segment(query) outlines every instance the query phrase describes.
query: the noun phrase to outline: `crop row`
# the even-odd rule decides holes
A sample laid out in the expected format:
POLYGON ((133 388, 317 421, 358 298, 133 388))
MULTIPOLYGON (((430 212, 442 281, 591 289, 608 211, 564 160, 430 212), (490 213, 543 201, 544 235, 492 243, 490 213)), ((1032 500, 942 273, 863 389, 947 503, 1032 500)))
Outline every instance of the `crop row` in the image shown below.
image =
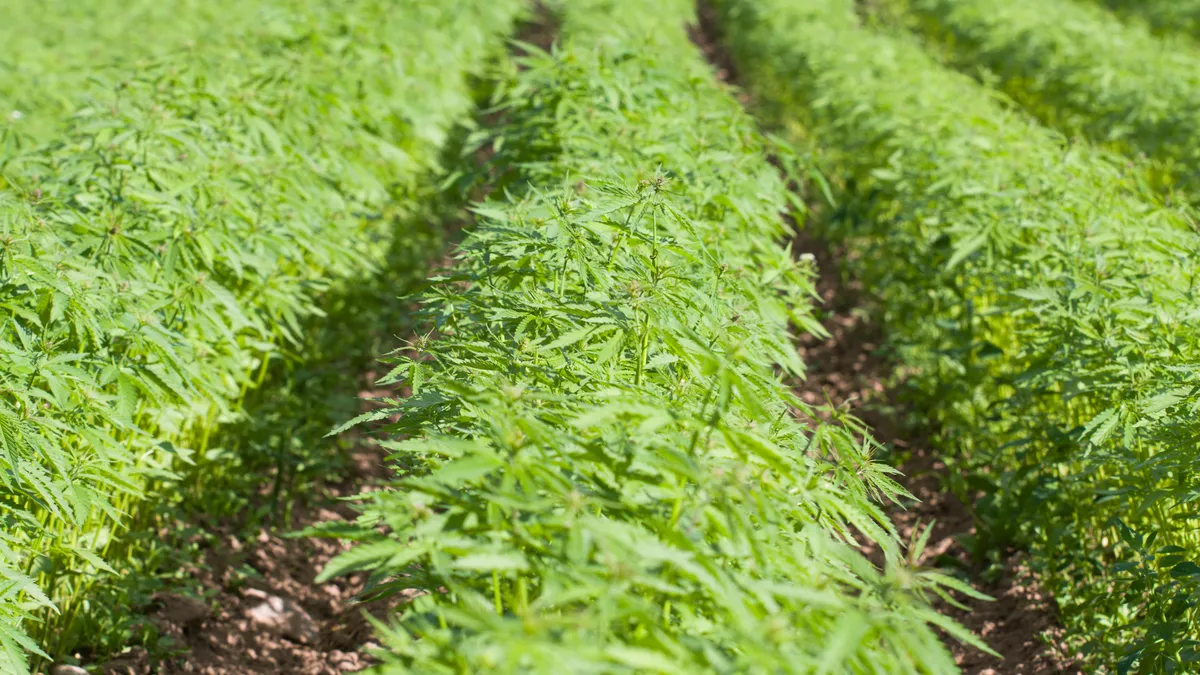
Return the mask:
POLYGON ((494 153, 488 163, 495 197, 473 206, 478 220, 449 270, 419 297, 433 337, 414 342, 386 382, 411 386, 412 396, 371 417, 396 416, 385 441, 400 479, 389 490, 368 492, 358 528, 334 527, 317 532, 356 539, 359 544, 324 570, 324 577, 366 570, 380 595, 419 592, 383 636, 390 653, 385 673, 671 673, 956 672, 933 627, 972 639, 927 604, 944 584, 970 591, 950 578, 912 568, 877 500, 902 494, 857 422, 805 424, 814 411, 795 397, 786 381, 803 373, 789 328, 821 331, 812 314, 813 269, 787 251, 782 213, 795 208, 754 124, 686 37, 694 7, 685 0, 573 0, 550 4, 560 22, 559 48, 522 58, 523 70, 505 85, 497 113, 504 121, 477 139, 494 153), (887 559, 886 570, 876 569, 856 548, 853 531, 876 543, 887 559))
POLYGON ((166 3, 145 0, 76 2, 72 0, 8 0, 5 4, 5 21, 0 26, 0 43, 6 46, 0 57, 0 126, 6 136, 8 152, 19 144, 26 147, 50 140, 60 131, 63 120, 79 108, 78 96, 95 77, 121 76, 127 71, 166 58, 178 59, 181 52, 212 54, 227 48, 245 54, 264 46, 261 41, 296 17, 285 9, 274 13, 266 3, 186 0, 166 3))
POLYGON ((1077 133, 1135 154, 1142 153, 1161 163, 1167 182, 1177 182, 1188 194, 1196 192, 1200 171, 1200 46, 1181 36, 1154 36, 1144 25, 1125 22, 1104 8, 1071 0, 1010 0, 999 6, 986 0, 904 0, 922 31, 945 46, 951 63, 966 68, 985 67, 988 79, 1040 119, 1070 134, 1077 133))
MULTIPOLYGON (((39 652, 23 623, 44 634, 64 627, 95 575, 109 568, 106 558, 120 551, 122 526, 156 490, 167 490, 178 469, 217 471, 221 457, 206 445, 215 425, 238 418, 240 401, 286 344, 296 339, 300 320, 317 312, 314 297, 336 283, 353 283, 380 261, 394 233, 381 213, 404 195, 420 174, 434 167, 451 128, 473 105, 470 78, 496 49, 523 5, 515 0, 396 4, 382 0, 273 2, 270 19, 218 49, 172 51, 91 73, 68 100, 28 108, 6 120, 9 143, 0 161, 0 489, 0 672, 25 673, 26 651, 39 652), (26 135, 19 126, 32 120, 38 130, 26 135)), ((21 72, 53 77, 54 65, 34 63, 21 72)))
MULTIPOLYGON (((1200 397, 1195 386, 1200 343, 1196 328, 1200 243, 1192 214, 1157 206, 1119 159, 1064 139, 996 102, 995 96, 965 76, 947 71, 907 38, 886 36, 861 27, 852 0, 720 0, 726 40, 747 82, 780 124, 791 124, 798 138, 818 148, 842 186, 838 207, 824 226, 856 252, 856 271, 878 298, 912 388, 934 423, 952 469, 950 485, 966 498, 978 493, 979 550, 1032 543, 1076 644, 1087 641, 1093 662, 1120 669, 1137 664, 1146 672, 1178 672, 1200 657, 1195 629, 1200 623, 1200 541, 1196 530, 1197 452, 1194 440, 1200 430, 1200 397)), ((1016 1, 987 9, 1000 22, 1028 5, 1016 1)), ((1095 58, 1120 58, 1124 52, 1101 47, 1095 58)), ((1053 18, 1059 3, 1038 3, 1038 9, 1053 18)), ((978 3, 958 2, 963 17, 978 3)))

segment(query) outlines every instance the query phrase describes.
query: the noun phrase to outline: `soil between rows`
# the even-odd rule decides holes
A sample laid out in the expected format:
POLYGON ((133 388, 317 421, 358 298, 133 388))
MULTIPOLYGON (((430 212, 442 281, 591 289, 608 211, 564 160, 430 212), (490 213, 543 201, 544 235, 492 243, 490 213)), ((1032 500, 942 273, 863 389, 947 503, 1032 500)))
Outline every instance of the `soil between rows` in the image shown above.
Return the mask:
MULTIPOLYGON (((158 660, 138 646, 98 667, 104 675, 243 675, 263 673, 282 675, 332 675, 363 670, 376 662, 370 652, 377 647, 368 615, 383 620, 409 598, 405 595, 362 603, 355 597, 363 590, 364 574, 355 574, 318 585, 315 578, 328 562, 351 547, 348 542, 334 539, 286 536, 322 522, 353 520, 357 514, 345 498, 376 488, 391 477, 380 452, 363 441, 351 453, 344 475, 336 482, 314 484, 315 498, 293 500, 290 521, 275 527, 264 526, 247 538, 247 523, 234 521, 217 522, 202 516, 190 524, 207 533, 207 545, 187 570, 194 595, 171 592, 158 593, 145 618, 173 642, 175 657, 158 660)), ((373 407, 371 400, 386 394, 367 388, 375 373, 360 375, 364 388, 360 395, 363 410, 373 407)), ((264 475, 258 500, 270 500, 271 475, 264 475)), ((51 669, 49 675, 73 675, 80 672, 61 666, 51 669)))

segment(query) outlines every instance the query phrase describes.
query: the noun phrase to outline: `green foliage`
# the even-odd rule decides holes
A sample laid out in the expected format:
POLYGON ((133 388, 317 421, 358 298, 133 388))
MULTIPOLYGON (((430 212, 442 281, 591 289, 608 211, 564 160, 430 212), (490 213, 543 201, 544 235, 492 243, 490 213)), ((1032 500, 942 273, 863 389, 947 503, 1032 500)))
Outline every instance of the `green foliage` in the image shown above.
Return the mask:
POLYGON ((1132 154, 1143 153, 1160 163, 1169 186, 1175 181, 1191 196, 1196 196, 1200 166, 1200 53, 1197 44, 1181 36, 1154 37, 1144 25, 1126 23, 1104 9, 1072 0, 1008 0, 1000 4, 986 0, 903 0, 915 17, 918 28, 948 48, 949 60, 960 68, 983 68, 985 77, 1042 120, 1071 134, 1079 133, 1100 142, 1109 143, 1132 154))
POLYGON ((275 27, 294 19, 284 7, 270 3, 223 0, 175 0, 169 3, 152 0, 123 0, 117 3, 104 0, 4 0, 0 5, 4 20, 0 25, 0 106, 0 126, 10 147, 18 142, 27 146, 49 141, 60 131, 62 121, 77 109, 79 90, 88 88, 93 77, 121 76, 123 72, 177 56, 182 52, 212 54, 222 50, 239 50, 247 54, 258 48, 251 43, 268 35, 275 27))
POLYGON ((778 243, 787 234, 780 213, 794 207, 753 124, 688 41, 684 26, 693 19, 689 2, 573 0, 559 4, 562 47, 522 59, 524 68, 503 86, 499 125, 478 139, 492 154, 485 169, 508 190, 474 207, 479 222, 458 251, 454 266, 419 295, 433 338, 417 340, 385 382, 410 387, 411 395, 390 409, 392 462, 403 477, 390 489, 367 493, 357 532, 331 528, 327 536, 351 536, 359 544, 324 570, 323 576, 369 570, 374 594, 423 591, 384 632, 387 673, 945 673, 957 671, 932 628, 972 641, 966 631, 931 610, 927 601, 944 586, 972 592, 959 582, 910 565, 876 500, 903 494, 858 423, 807 425, 797 413, 812 413, 781 380, 802 373, 788 327, 814 332, 812 271, 778 243), (878 544, 888 562, 883 572, 868 562, 850 539, 855 532, 878 544))
MULTIPOLYGON (((412 333, 411 306, 397 293, 407 293, 424 280, 453 225, 464 218, 458 198, 436 192, 442 177, 434 174, 423 192, 392 206, 381 215, 393 221, 392 249, 374 274, 356 279, 318 297, 320 312, 302 323, 300 342, 285 346, 271 362, 263 385, 247 393, 238 422, 223 425, 210 437, 209 452, 214 464, 202 472, 193 471, 167 493, 140 507, 137 519, 121 539, 128 558, 107 558, 119 576, 90 586, 73 616, 59 621, 44 649, 58 659, 84 651, 88 663, 103 663, 132 645, 147 648, 150 662, 168 670, 182 646, 154 620, 157 592, 201 596, 210 591, 193 576, 197 563, 219 554, 232 566, 224 587, 231 592, 259 575, 253 567, 236 563, 250 550, 228 551, 229 536, 251 543, 264 529, 288 529, 295 513, 312 512, 323 503, 329 485, 344 484, 360 475, 367 440, 357 433, 326 437, 328 429, 361 412, 364 381, 358 376, 379 369, 377 358, 396 336, 412 333)), ((455 153, 463 134, 457 132, 447 153, 455 153)))
POLYGON ((972 80, 943 69, 910 40, 889 37, 861 27, 851 0, 720 0, 725 37, 743 76, 781 122, 797 123, 796 136, 824 150, 827 172, 841 182, 840 208, 827 222, 828 234, 854 250, 855 270, 877 296, 917 400, 941 434, 953 475, 966 475, 950 485, 965 497, 986 493, 976 504, 982 547, 1034 545, 1075 643, 1087 641, 1094 666, 1120 672, 1184 672, 1197 662, 1200 621, 1200 538, 1197 534, 1197 438, 1200 434, 1200 337, 1196 329, 1200 244, 1192 214, 1157 205, 1117 158, 1067 141, 1002 105, 972 80))
MULTIPOLYGON (((20 624, 36 617, 33 631, 45 636, 69 624, 93 580, 109 569, 106 560, 126 557, 121 530, 161 493, 170 492, 181 471, 203 474, 220 470, 222 450, 209 444, 216 425, 240 420, 242 401, 289 344, 300 344, 303 320, 319 311, 316 298, 337 284, 353 284, 381 263, 392 244, 391 220, 380 216, 392 201, 406 199, 419 175, 434 168, 448 132, 473 106, 470 82, 523 8, 518 0, 396 4, 382 0, 282 0, 250 13, 273 19, 246 24, 247 36, 208 50, 173 50, 165 37, 159 53, 89 74, 71 98, 11 116, 0 164, 0 515, 0 672, 25 673, 25 651, 38 651, 20 624), (26 135, 13 127, 42 118, 61 126, 40 145, 41 130, 26 135)), ((47 63, 24 68, 54 80, 60 73, 47 63)))
POLYGON ((1200 36, 1200 0, 1097 0, 1102 4, 1127 17, 1133 17, 1145 21, 1157 34, 1178 33, 1195 37, 1200 36))

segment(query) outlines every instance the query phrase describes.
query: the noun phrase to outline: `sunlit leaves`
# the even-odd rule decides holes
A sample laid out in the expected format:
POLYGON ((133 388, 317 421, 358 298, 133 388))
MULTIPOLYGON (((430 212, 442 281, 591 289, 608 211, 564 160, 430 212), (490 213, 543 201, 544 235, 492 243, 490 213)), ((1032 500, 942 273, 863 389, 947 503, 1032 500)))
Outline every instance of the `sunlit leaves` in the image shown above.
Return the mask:
POLYGON ((454 266, 419 298, 436 337, 395 367, 416 393, 389 411, 400 418, 390 432, 414 438, 393 444, 396 467, 413 467, 389 490, 369 492, 357 548, 331 564, 332 572, 367 568, 380 591, 418 589, 426 593, 402 610, 386 639, 389 672, 631 673, 636 672, 954 672, 952 661, 938 642, 924 598, 935 577, 901 583, 899 541, 873 497, 901 493, 856 426, 806 426, 794 412, 804 407, 781 381, 778 371, 802 372, 789 334, 791 321, 811 317, 812 271, 782 247, 789 198, 753 123, 711 73, 687 38, 691 2, 586 1, 553 3, 561 21, 560 49, 530 56, 498 105, 499 123, 476 139, 489 152, 484 179, 506 186, 474 210, 477 222, 459 249, 454 266), (853 536, 875 539, 890 560, 885 574, 861 556, 853 536))
MULTIPOLYGON (((985 0, 900 0, 916 14, 916 23, 937 39, 943 38, 953 63, 969 71, 982 67, 984 75, 1038 117, 1070 134, 1078 133, 1154 159, 1176 185, 1195 197, 1200 167, 1200 119, 1193 112, 1200 104, 1200 51, 1195 42, 1176 36, 1155 36, 1138 23, 1126 23, 1096 4, 1074 0, 1014 0, 999 6, 985 0)), ((1193 3, 1190 10, 1181 6, 1180 14, 1197 13, 1199 6, 1193 3)), ((1174 0, 1174 4, 1187 6, 1188 0, 1174 0)))

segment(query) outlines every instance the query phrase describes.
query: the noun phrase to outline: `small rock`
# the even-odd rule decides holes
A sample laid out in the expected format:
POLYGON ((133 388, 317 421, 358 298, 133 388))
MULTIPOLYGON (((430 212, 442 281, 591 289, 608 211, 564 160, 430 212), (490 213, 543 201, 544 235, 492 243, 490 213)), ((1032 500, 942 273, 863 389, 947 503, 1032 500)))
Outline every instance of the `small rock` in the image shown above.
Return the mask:
POLYGON ((408 588, 400 590, 397 595, 402 602, 411 602, 417 598, 428 594, 428 591, 416 588, 408 588))
POLYGON ((265 601, 246 612, 247 617, 260 628, 304 644, 314 642, 319 634, 316 623, 308 613, 294 601, 270 594, 265 601))
POLYGON ((89 675, 89 673, 84 669, 78 666, 62 664, 63 665, 55 665, 51 670, 51 675, 89 675))
POLYGON ((143 647, 133 647, 117 658, 102 665, 101 672, 105 675, 149 675, 151 671, 149 653, 143 647))
POLYGON ((200 621, 208 617, 209 609, 205 603, 197 599, 170 593, 161 592, 156 594, 151 598, 162 605, 161 615, 170 622, 180 625, 184 625, 200 621))

